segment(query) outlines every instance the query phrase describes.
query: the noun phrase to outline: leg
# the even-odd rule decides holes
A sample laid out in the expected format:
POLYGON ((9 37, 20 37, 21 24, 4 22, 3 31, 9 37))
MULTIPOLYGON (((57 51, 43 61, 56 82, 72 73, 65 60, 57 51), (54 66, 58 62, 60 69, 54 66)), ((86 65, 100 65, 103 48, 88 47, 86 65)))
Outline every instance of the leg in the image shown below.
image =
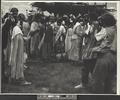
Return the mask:
POLYGON ((84 84, 84 85, 88 83, 88 79, 89 71, 89 61, 84 61, 84 65, 82 69, 82 84, 84 84))
POLYGON ((5 75, 5 60, 4 49, 2 49, 2 68, 1 66, 2 74, 2 81, 4 81, 5 75))
POLYGON ((84 61, 84 66, 82 70, 82 83, 84 84, 88 84, 89 76, 90 72, 92 72, 94 68, 96 61, 95 59, 92 59, 84 61))
POLYGON ((92 59, 90 60, 86 60, 84 61, 84 65, 82 69, 82 80, 81 84, 75 87, 76 88, 83 88, 87 86, 88 86, 89 76, 90 72, 92 72, 94 68, 94 66, 96 62, 96 60, 92 59))

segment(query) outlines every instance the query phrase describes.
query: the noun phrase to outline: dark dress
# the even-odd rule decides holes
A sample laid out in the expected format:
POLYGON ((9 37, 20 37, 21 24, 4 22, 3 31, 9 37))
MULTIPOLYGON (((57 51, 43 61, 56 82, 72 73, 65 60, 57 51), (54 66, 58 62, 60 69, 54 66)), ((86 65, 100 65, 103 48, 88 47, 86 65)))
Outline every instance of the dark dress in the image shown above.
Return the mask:
POLYGON ((65 41, 66 31, 64 26, 62 24, 59 28, 58 33, 57 31, 56 38, 58 38, 54 41, 56 41, 55 44, 55 53, 57 54, 61 54, 65 53, 65 41))
POLYGON ((117 37, 116 39, 117 31, 116 26, 111 26, 113 27, 109 27, 105 28, 106 32, 105 38, 103 39, 102 39, 101 43, 98 47, 98 51, 96 52, 100 55, 98 55, 94 70, 93 71, 92 76, 92 80, 91 85, 92 83, 92 89, 94 93, 106 93, 111 94, 116 93, 116 79, 117 63, 117 58, 116 53, 117 55, 116 49, 117 37))
POLYGON ((50 59, 52 55, 53 47, 53 31, 52 26, 48 25, 46 28, 45 34, 44 41, 42 48, 43 48, 42 55, 43 58, 46 59, 50 59))
POLYGON ((10 37, 10 32, 12 28, 12 21, 8 18, 2 27, 2 79, 5 80, 6 74, 5 76, 5 71, 8 70, 8 66, 7 68, 9 59, 9 55, 10 49, 8 52, 8 48, 9 50, 11 39, 10 41, 11 35, 10 37), (5 48, 7 50, 7 54, 5 56, 4 52, 5 48), (7 62, 5 58, 7 57, 7 62))
POLYGON ((92 30, 91 33, 90 31, 88 35, 85 35, 85 46, 83 47, 82 54, 82 58, 84 66, 83 65, 82 72, 82 82, 85 86, 88 82, 89 73, 92 72, 95 65, 96 59, 96 53, 95 55, 92 51, 92 48, 96 46, 95 32, 97 32, 98 24, 98 22, 96 21, 94 21, 91 26, 92 30))

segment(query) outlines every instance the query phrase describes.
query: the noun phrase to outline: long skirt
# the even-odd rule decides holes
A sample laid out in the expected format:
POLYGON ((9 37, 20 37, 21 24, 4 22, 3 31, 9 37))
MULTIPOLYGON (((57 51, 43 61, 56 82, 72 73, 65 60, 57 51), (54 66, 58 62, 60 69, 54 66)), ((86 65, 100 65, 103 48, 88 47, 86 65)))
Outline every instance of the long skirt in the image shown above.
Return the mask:
POLYGON ((80 60, 79 59, 79 40, 78 39, 74 39, 73 41, 72 39, 71 47, 68 58, 71 60, 76 61, 80 60))
POLYGON ((52 43, 43 43, 42 50, 42 58, 45 59, 50 59, 52 55, 52 43))
POLYGON ((65 52, 66 52, 68 57, 69 57, 69 53, 71 48, 71 36, 67 36, 65 40, 65 52))
POLYGON ((56 54, 60 54, 65 53, 65 36, 63 35, 62 34, 55 44, 55 52, 56 54))
POLYGON ((24 79, 24 43, 23 38, 21 34, 18 35, 17 34, 13 40, 12 39, 11 46, 11 52, 10 59, 11 73, 11 79, 17 79, 15 80, 20 79, 24 79))
POLYGON ((97 58, 97 59, 94 70, 93 70, 91 83, 92 89, 94 93, 106 93, 111 94, 116 93, 116 83, 115 78, 116 80, 115 76, 116 77, 117 62, 117 58, 116 54, 111 52, 106 52, 108 53, 102 54, 97 58))
POLYGON ((38 56, 39 51, 38 47, 39 43, 39 38, 40 40, 39 35, 37 32, 33 37, 31 37, 30 50, 31 55, 36 56, 34 57, 38 56))

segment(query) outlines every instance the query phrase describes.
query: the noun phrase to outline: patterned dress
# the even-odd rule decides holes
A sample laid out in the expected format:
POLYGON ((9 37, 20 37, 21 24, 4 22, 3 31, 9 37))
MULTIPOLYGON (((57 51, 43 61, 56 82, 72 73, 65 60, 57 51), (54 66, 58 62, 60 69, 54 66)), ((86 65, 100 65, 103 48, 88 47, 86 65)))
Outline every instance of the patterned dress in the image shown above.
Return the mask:
POLYGON ((64 53, 65 51, 65 37, 66 33, 65 35, 66 31, 65 28, 62 24, 59 28, 59 29, 55 37, 55 43, 56 41, 55 46, 55 52, 58 53, 64 53))

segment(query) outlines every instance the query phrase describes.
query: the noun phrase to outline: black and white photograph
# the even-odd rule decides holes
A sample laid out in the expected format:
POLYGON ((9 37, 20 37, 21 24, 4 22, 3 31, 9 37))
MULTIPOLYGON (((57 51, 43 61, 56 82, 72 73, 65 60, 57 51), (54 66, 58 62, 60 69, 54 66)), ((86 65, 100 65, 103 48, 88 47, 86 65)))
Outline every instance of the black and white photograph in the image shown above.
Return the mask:
POLYGON ((1 83, 1 93, 29 93, 62 94, 117 94, 117 24, 117 16, 118 10, 117 8, 118 2, 111 2, 103 1, 105 2, 89 1, 83 2, 78 1, 58 2, 52 2, 48 1, 42 2, 26 1, 22 2, 11 2, 3 1, 1 7, 1 12, 2 24, 1 22, 2 30, 2 50, 1 83))

